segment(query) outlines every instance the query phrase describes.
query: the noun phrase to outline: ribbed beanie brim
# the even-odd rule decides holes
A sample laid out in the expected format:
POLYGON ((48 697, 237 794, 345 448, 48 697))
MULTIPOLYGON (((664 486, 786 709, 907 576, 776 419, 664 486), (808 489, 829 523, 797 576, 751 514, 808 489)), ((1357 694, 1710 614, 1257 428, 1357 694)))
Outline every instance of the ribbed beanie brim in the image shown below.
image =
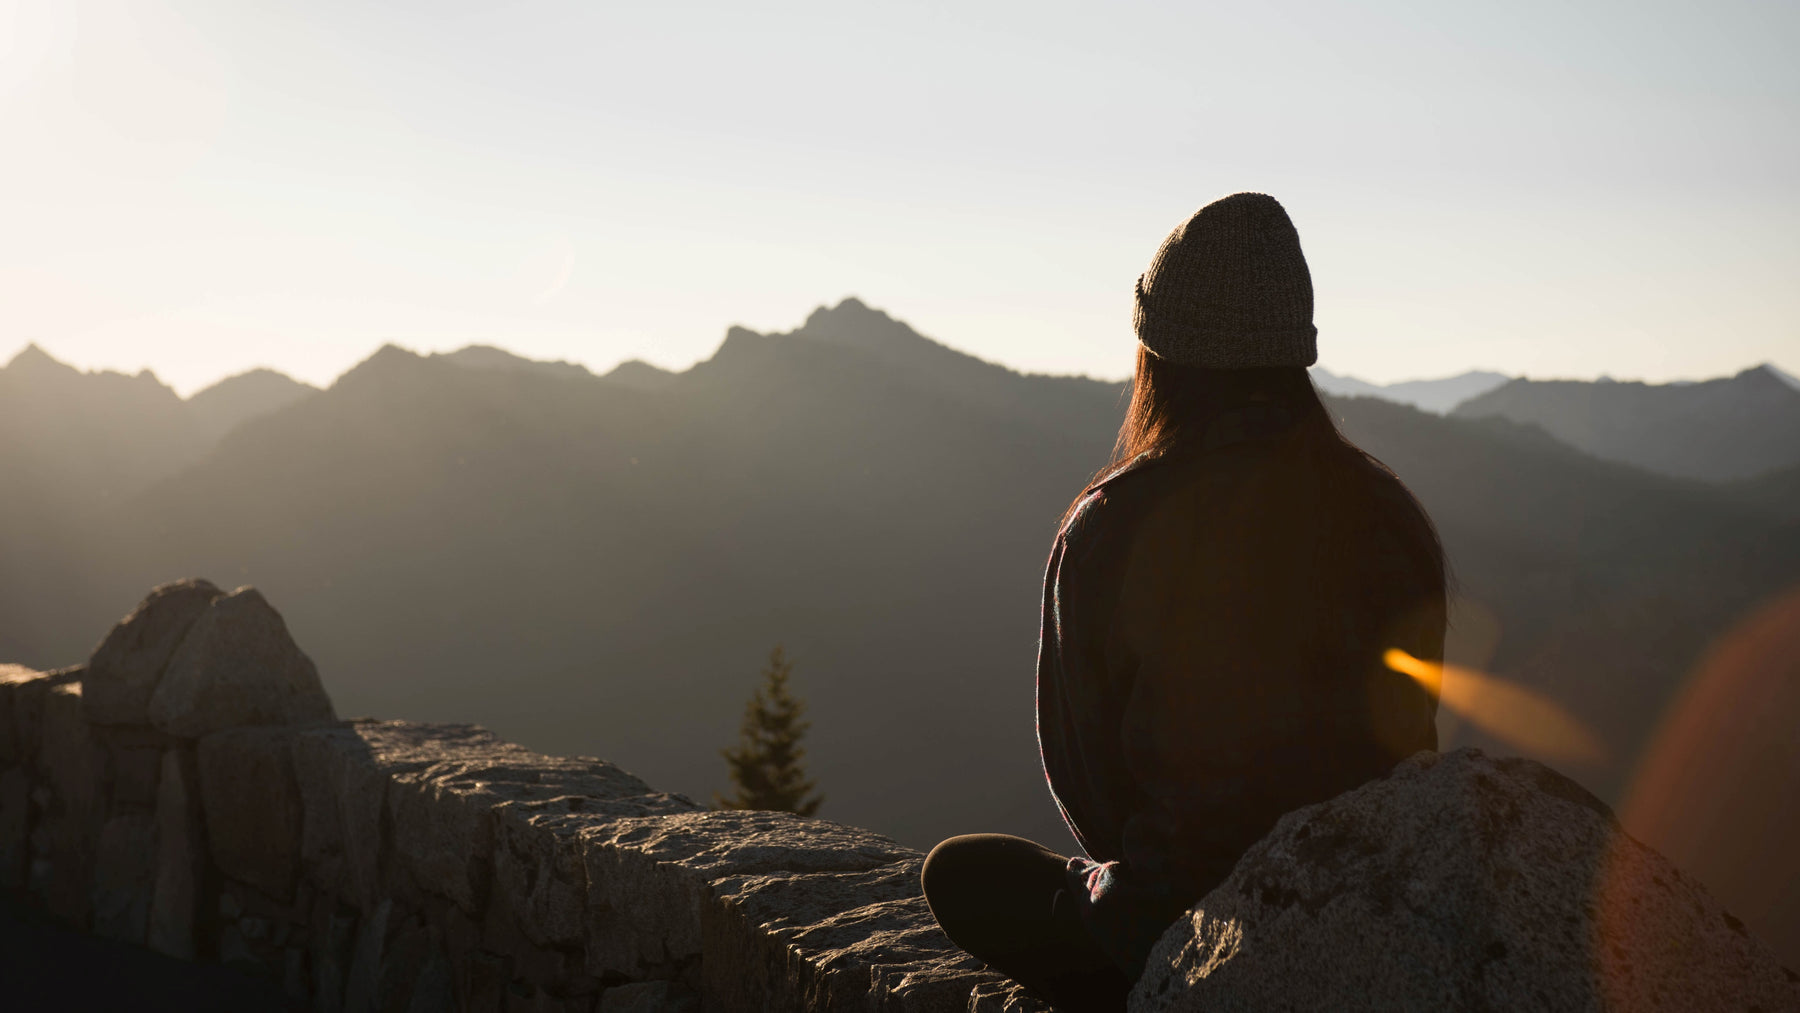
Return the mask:
POLYGON ((1281 205, 1272 196, 1241 192, 1208 204, 1169 234, 1137 285, 1133 326, 1141 343, 1157 356, 1180 364, 1222 369, 1312 365, 1317 358, 1311 281, 1295 228, 1281 205))

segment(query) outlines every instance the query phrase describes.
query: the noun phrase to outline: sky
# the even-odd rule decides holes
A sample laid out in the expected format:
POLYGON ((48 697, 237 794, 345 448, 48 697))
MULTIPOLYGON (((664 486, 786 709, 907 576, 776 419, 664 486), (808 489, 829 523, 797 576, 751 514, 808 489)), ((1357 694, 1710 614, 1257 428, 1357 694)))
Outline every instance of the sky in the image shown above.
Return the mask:
POLYGON ((388 341, 425 352, 480 342, 601 370, 630 357, 677 369, 710 356, 732 323, 765 331, 795 328, 814 307, 854 295, 950 345, 1022 370, 1120 378, 1130 371, 1132 287, 1166 233, 1204 203, 1240 189, 1275 194, 1295 219, 1315 280, 1321 366, 1381 383, 1485 368, 1534 377, 1706 379, 1764 362, 1800 370, 1800 3, 1780 2, 1480 3, 815 3, 116 2, 0 0, 0 363, 31 342, 84 369, 151 370, 183 393, 258 365, 322 386, 388 341))

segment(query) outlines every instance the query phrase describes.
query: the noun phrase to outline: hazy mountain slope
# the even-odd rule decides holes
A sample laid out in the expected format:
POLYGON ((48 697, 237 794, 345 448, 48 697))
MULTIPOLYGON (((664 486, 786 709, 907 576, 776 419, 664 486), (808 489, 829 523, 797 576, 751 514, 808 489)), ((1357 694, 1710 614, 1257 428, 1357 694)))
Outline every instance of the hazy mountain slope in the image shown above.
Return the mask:
POLYGON ((279 410, 317 391, 309 385, 301 383, 271 369, 255 369, 220 381, 192 395, 187 399, 188 413, 193 417, 199 438, 209 446, 244 421, 279 410))
MULTIPOLYGON (((120 504, 152 482, 200 458, 203 442, 182 400, 147 371, 132 376, 111 372, 85 373, 51 358, 35 346, 29 346, 0 371, 0 554, 0 655, 41 662, 41 649, 51 642, 62 642, 79 627, 67 604, 88 597, 91 556, 87 536, 120 504)), ((78 633, 83 639, 98 636, 90 629, 78 633)))
POLYGON ((591 371, 581 365, 564 361, 548 361, 532 360, 492 346, 471 345, 449 353, 440 353, 430 356, 465 368, 532 372, 568 378, 583 379, 593 377, 591 371))
POLYGON ((1762 474, 1752 478, 1730 483, 1721 490, 1733 499, 1765 515, 1800 522, 1800 465, 1762 474))
MULTIPOLYGON (((1051 835, 1056 825, 1036 768, 1030 699, 1040 573, 1055 520, 1112 439, 1106 426, 1083 442, 1037 429, 1006 410, 965 402, 855 348, 791 336, 762 336, 738 330, 714 356, 657 397, 603 383, 461 369, 388 348, 315 399, 239 430, 201 467, 160 488, 125 519, 115 550, 130 566, 101 612, 112 614, 148 582, 190 570, 262 585, 319 662, 341 711, 472 718, 537 746, 608 755, 671 787, 702 794, 722 783, 718 747, 730 741, 763 655, 778 640, 790 649, 813 714, 812 759, 834 817, 898 829, 917 841, 975 819, 1051 835)), ((1117 393, 1094 383, 1095 412, 1110 411, 1117 393)))
POLYGON ((1125 385, 1081 377, 1024 375, 948 347, 918 334, 909 326, 863 304, 853 297, 832 308, 819 307, 792 336, 857 348, 941 393, 1065 433, 1091 434, 1097 426, 1116 429, 1124 407, 1125 385))
POLYGON ((601 377, 607 381, 644 390, 654 390, 661 389, 671 384, 677 374, 636 359, 632 359, 620 363, 601 377))
MULTIPOLYGON (((812 707, 812 770, 828 796, 825 814, 926 844, 954 832, 993 828, 1064 842, 1037 769, 1031 707, 1041 573, 1057 516, 1108 452, 1122 407, 1117 384, 1018 375, 951 351, 856 303, 822 311, 790 335, 733 330, 713 357, 654 389, 535 370, 475 369, 386 348, 322 393, 237 427, 205 460, 114 512, 85 544, 106 566, 88 597, 57 602, 71 632, 46 634, 28 661, 71 661, 151 583, 187 573, 263 586, 317 662, 341 712, 479 721, 539 749, 606 755, 666 787, 703 796, 724 783, 721 758, 768 647, 782 642, 797 661, 796 686, 812 707)), ((1613 748, 1613 762, 1577 774, 1608 793, 1629 773, 1635 748, 1705 642, 1769 589, 1800 577, 1800 535, 1716 490, 1594 460, 1526 425, 1435 416, 1374 399, 1333 402, 1350 432, 1402 474, 1436 516, 1465 591, 1500 617, 1498 649, 1470 660, 1542 688, 1592 723, 1613 748)))
POLYGON ((1537 425, 1561 440, 1594 455, 1674 476, 1720 481, 1743 478, 1800 463, 1800 392, 1766 367, 1753 367, 1730 378, 1687 384, 1516 380, 1459 406, 1455 414, 1470 418, 1494 416, 1537 425))
POLYGON ((1373 384, 1355 377, 1335 374, 1318 366, 1308 370, 1317 387, 1326 394, 1342 397, 1374 397, 1411 406, 1437 414, 1446 414, 1462 402, 1491 390, 1507 382, 1510 378, 1502 374, 1486 371, 1470 371, 1447 378, 1407 381, 1384 385, 1373 384))
MULTIPOLYGON (((1499 640, 1490 657, 1463 659, 1542 691, 1565 704, 1606 741, 1610 761, 1586 767, 1558 763, 1604 796, 1615 796, 1634 769, 1634 757, 1710 639, 1752 610, 1763 598, 1800 579, 1800 527, 1766 517, 1702 484, 1656 476, 1581 454, 1530 428, 1495 419, 1441 419, 1370 399, 1337 401, 1347 432, 1404 478, 1436 519, 1462 593, 1499 615, 1499 640)), ((1463 730, 1464 741, 1487 742, 1463 730)))

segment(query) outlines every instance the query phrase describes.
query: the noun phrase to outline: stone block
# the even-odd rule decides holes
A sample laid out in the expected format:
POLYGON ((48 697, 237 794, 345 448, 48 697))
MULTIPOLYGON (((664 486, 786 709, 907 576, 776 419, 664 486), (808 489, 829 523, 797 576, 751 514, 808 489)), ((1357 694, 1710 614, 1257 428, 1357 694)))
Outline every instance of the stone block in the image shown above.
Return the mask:
POLYGON ((102 820, 101 805, 103 754, 93 737, 82 707, 80 682, 69 681, 50 686, 43 700, 39 769, 43 770, 52 800, 45 818, 49 865, 46 902, 52 914, 66 924, 84 930, 91 928, 91 891, 95 856, 102 820))
POLYGON ((445 948, 440 941, 434 938, 429 947, 404 1013, 438 1013, 455 1009, 456 1005, 452 987, 451 968, 445 948))
POLYGON ((314 944, 311 953, 314 972, 314 1007, 317 1013, 342 1013, 347 979, 353 957, 357 919, 346 911, 337 910, 329 903, 317 903, 314 908, 314 944))
POLYGON ((16 764, 0 772, 0 890, 19 890, 25 886, 30 850, 31 809, 30 781, 23 766, 16 764))
POLYGON ((945 938, 924 902, 919 883, 921 860, 915 858, 863 872, 779 873, 730 877, 714 882, 714 902, 703 907, 704 988, 710 1009, 725 1011, 780 1009, 824 1011, 848 1008, 964 1009, 974 988, 999 979, 945 938))
POLYGON ((44 731, 44 714, 50 690, 58 686, 79 682, 86 669, 80 666, 45 672, 37 672, 18 666, 0 666, 0 698, 8 701, 11 734, 3 742, 10 742, 10 754, 17 758, 10 762, 23 762, 28 768, 39 769, 44 731))
POLYGON ((193 623, 171 657, 149 703, 148 716, 154 728, 192 739, 237 726, 305 724, 336 719, 312 661, 296 646, 280 616, 256 589, 247 587, 212 601, 193 623))
POLYGON ((725 811, 620 819, 580 833, 588 890, 586 946, 588 973, 597 978, 649 979, 701 953, 701 910, 712 898, 711 882, 731 876, 799 872, 861 872, 917 857, 918 853, 867 830, 775 812, 725 811))
POLYGON ((459 994, 460 1008, 468 1013, 502 1013, 507 996, 510 968, 510 962, 503 955, 477 950, 469 955, 468 959, 458 966, 460 981, 459 994))
POLYGON ((134 610, 116 624, 89 659, 85 705, 89 719, 97 724, 149 725, 148 706, 169 662, 192 625, 223 592, 206 580, 189 579, 156 586, 134 610))
POLYGON ((601 994, 597 1007, 597 1013, 700 1013, 701 1005, 699 998, 679 982, 665 980, 624 984, 608 988, 601 994))
POLYGON ((156 863, 146 942, 151 949, 183 960, 196 958, 196 918, 198 913, 204 860, 195 763, 191 754, 179 749, 165 751, 159 781, 156 811, 156 863))
POLYGON ((35 749, 27 750, 22 740, 23 730, 21 726, 24 719, 15 716, 22 706, 20 699, 26 692, 24 688, 27 684, 36 683, 46 678, 45 673, 19 665, 0 663, 0 768, 21 764, 35 757, 35 749))
POLYGON ((587 879, 580 834, 617 819, 692 812, 695 807, 684 799, 658 793, 619 798, 601 798, 579 795, 537 800, 508 800, 495 807, 494 892, 490 905, 503 906, 525 936, 537 946, 579 946, 586 929, 587 879))
POLYGON ((382 898, 381 863, 384 799, 389 779, 375 751, 356 726, 344 725, 301 729, 294 738, 293 764, 303 806, 301 852, 305 872, 320 887, 337 892, 365 911, 372 911, 382 898))
POLYGON ((383 953, 375 991, 373 1009, 380 1013, 406 1013, 411 1004, 416 986, 431 950, 430 932, 416 917, 398 927, 383 953))
POLYGON ((1420 753, 1388 775, 1333 799, 1289 813, 1239 861, 1229 877, 1163 934, 1131 996, 1131 1009, 1144 1013, 1339 1008, 1353 995, 1355 1006, 1376 1009, 1517 1009, 1685 1011, 1800 1009, 1800 975, 1782 968, 1772 953, 1690 879, 1621 830, 1608 807, 1572 781, 1541 764, 1462 750, 1449 754, 1420 753))
POLYGON ((82 701, 83 685, 76 680, 48 686, 41 713, 42 731, 38 765, 55 799, 55 806, 61 814, 80 822, 89 833, 97 836, 103 764, 103 754, 85 717, 82 701))
POLYGON ((157 789, 165 746, 112 746, 106 747, 110 758, 111 784, 111 800, 113 807, 130 806, 152 809, 156 805, 157 789))
POLYGON ((92 930, 97 936, 139 944, 146 941, 149 915, 156 878, 156 822, 152 811, 132 809, 115 814, 105 822, 98 842, 92 888, 92 930))
POLYGON ((393 909, 392 901, 382 901, 359 923, 346 979, 344 997, 344 1013, 375 1013, 382 963, 386 948, 388 928, 393 909))
POLYGON ((213 859, 224 873, 282 901, 291 900, 299 870, 303 833, 303 807, 294 768, 294 732, 281 727, 248 727, 215 732, 197 743, 198 775, 208 840, 213 859))

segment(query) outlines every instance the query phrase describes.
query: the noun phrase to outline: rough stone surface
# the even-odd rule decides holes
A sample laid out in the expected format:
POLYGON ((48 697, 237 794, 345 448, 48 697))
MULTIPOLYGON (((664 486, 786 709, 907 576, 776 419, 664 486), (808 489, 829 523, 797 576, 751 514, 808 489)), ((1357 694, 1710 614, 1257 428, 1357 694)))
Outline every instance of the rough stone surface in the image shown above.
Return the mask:
POLYGON ((23 743, 22 718, 14 716, 21 705, 17 702, 23 694, 23 686, 28 683, 34 683, 46 678, 45 673, 16 664, 0 664, 0 769, 22 763, 34 756, 36 750, 27 750, 23 743))
POLYGON ((171 657, 148 705, 148 719, 156 729, 194 739, 222 729, 244 725, 295 724, 334 720, 335 716, 312 661, 296 646, 280 616, 254 588, 246 587, 212 601, 193 623, 171 657))
POLYGON ((607 989, 600 999, 597 1013, 700 1013, 701 1007, 699 999, 677 981, 654 981, 621 985, 607 989))
POLYGON ((156 830, 154 816, 147 810, 131 810, 111 816, 105 823, 98 842, 92 891, 92 932, 102 937, 137 943, 145 941, 156 874, 156 830))
POLYGON ((1620 830, 1609 809, 1574 782, 1539 764, 1463 750, 1448 755, 1418 754, 1382 780, 1288 815, 1240 861, 1230 877, 1163 935, 1131 997, 1136 1012, 1356 1008, 1409 1010, 1476 1009, 1708 1011, 1800 1009, 1800 980, 1689 878, 1620 830))
POLYGON ((389 920, 393 907, 392 901, 382 901, 359 926, 347 976, 344 1003, 344 1013, 369 1013, 376 1008, 377 991, 379 986, 389 920))
POLYGON ((23 888, 29 859, 30 799, 30 780, 22 766, 12 766, 0 773, 0 890, 17 890, 23 888))
POLYGON ((206 736, 197 743, 198 774, 210 852, 222 872, 279 899, 291 899, 299 869, 302 834, 302 805, 293 762, 294 732, 281 727, 248 727, 222 731, 206 736))
POLYGON ((49 687, 42 706, 42 739, 39 764, 47 773, 52 802, 46 824, 50 862, 47 900, 51 913, 67 924, 84 929, 90 927, 91 902, 90 891, 97 843, 103 816, 100 805, 101 779, 103 755, 83 714, 81 683, 70 681, 49 687))
POLYGON ((965 1010, 975 986, 994 983, 998 978, 944 937, 924 902, 918 882, 922 860, 915 857, 864 872, 784 873, 728 877, 713 884, 718 903, 705 908, 703 927, 705 987, 712 1006, 727 1011, 781 1009, 823 1011, 872 1006, 918 1010, 965 1010))
POLYGON ((156 812, 156 867, 146 942, 153 949, 176 958, 193 959, 196 954, 195 931, 202 869, 201 832, 194 764, 181 750, 171 749, 165 753, 160 774, 156 812))
POLYGON ((9 744, 14 761, 37 767, 42 761, 41 751, 45 725, 44 713, 50 691, 58 686, 79 682, 86 669, 80 666, 46 672, 37 672, 14 664, 0 669, 0 699, 6 700, 11 716, 11 736, 3 744, 9 744))
POLYGON ((187 579, 157 586, 131 613, 116 624, 92 655, 84 681, 86 686, 85 703, 88 719, 100 725, 147 725, 150 701, 172 656, 192 625, 223 592, 205 579, 187 579))
POLYGON ((864 871, 919 855, 869 831, 775 812, 725 811, 617 820, 581 834, 588 885, 587 971, 593 976, 635 979, 665 976, 668 969, 701 953, 701 910, 711 900, 711 881, 735 875, 784 872, 864 871))
POLYGON ((548 799, 506 801, 494 809, 496 841, 494 856, 495 886, 493 903, 502 906, 525 937, 537 946, 580 946, 586 927, 587 879, 580 834, 622 817, 636 817, 697 811, 697 807, 681 797, 651 792, 612 799, 587 795, 564 795, 548 799))

